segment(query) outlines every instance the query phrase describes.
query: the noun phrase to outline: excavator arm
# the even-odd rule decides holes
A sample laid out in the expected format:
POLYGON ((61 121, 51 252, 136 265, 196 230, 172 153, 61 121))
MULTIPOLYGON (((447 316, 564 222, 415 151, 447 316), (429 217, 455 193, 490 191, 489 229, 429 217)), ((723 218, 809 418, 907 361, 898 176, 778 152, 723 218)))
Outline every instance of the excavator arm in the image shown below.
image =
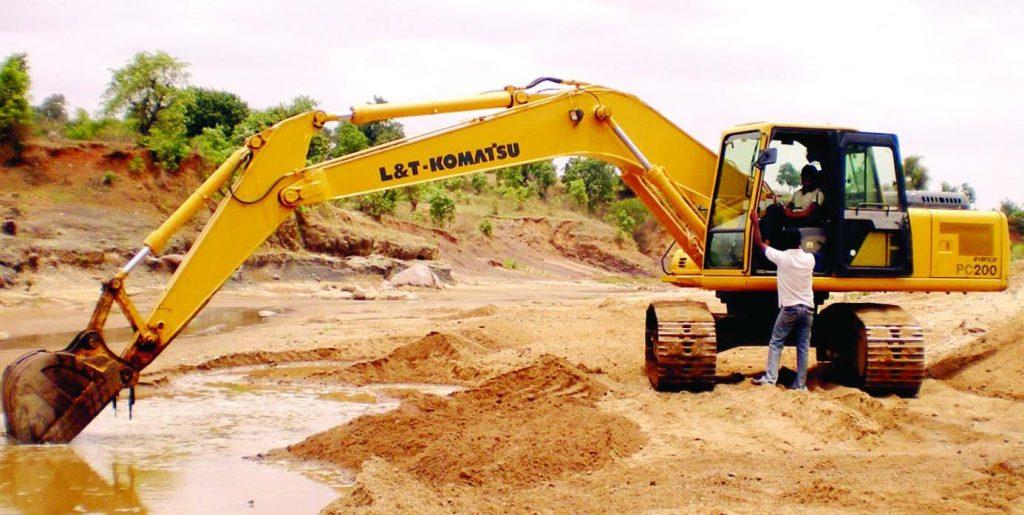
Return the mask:
POLYGON ((63 351, 30 353, 4 370, 2 398, 8 437, 23 443, 55 443, 71 441, 123 388, 133 388, 141 371, 170 344, 237 268, 300 206, 563 156, 584 155, 617 165, 624 181, 699 267, 703 261, 706 220, 714 178, 716 155, 634 96, 599 86, 550 79, 569 88, 545 92, 531 92, 529 86, 447 101, 404 104, 378 104, 355 107, 345 116, 316 111, 292 117, 247 139, 244 147, 234 152, 145 242, 145 246, 105 287, 87 328, 63 351), (390 118, 489 109, 501 110, 442 130, 400 140, 306 167, 305 159, 311 137, 327 123, 342 121, 360 124, 390 118), (149 254, 159 254, 169 239, 237 175, 150 314, 143 319, 125 292, 124 283, 131 270, 149 254), (101 332, 109 311, 116 302, 136 332, 121 357, 107 347, 101 332))

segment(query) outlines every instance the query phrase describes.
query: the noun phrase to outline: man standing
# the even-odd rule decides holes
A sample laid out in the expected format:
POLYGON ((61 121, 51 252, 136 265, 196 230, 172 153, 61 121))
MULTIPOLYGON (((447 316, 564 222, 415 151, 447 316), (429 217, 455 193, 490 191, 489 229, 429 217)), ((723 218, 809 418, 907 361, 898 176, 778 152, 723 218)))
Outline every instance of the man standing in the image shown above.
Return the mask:
POLYGON ((797 377, 791 388, 797 390, 806 390, 807 363, 810 337, 813 320, 814 303, 812 280, 815 263, 813 255, 801 250, 799 233, 793 230, 779 231, 770 247, 761 240, 757 210, 753 209, 750 216, 753 248, 764 252, 766 257, 777 266, 777 288, 779 312, 771 335, 766 370, 762 376, 753 380, 756 385, 776 384, 780 359, 784 344, 790 334, 795 332, 798 370, 797 377))

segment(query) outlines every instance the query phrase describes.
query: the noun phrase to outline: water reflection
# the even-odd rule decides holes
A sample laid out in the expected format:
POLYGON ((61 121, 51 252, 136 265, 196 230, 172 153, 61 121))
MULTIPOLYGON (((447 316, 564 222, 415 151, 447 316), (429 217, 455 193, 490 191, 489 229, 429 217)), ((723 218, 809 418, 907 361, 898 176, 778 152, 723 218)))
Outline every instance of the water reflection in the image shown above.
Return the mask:
MULTIPOLYGON (((109 480, 98 473, 69 446, 7 446, 0 449, 0 491, 3 501, 0 506, 7 509, 13 508, 26 514, 45 514, 79 512, 101 513, 120 512, 145 512, 135 487, 141 479, 136 468, 130 465, 115 462, 111 464, 109 480)), ((145 477, 145 482, 160 481, 163 474, 159 473, 152 477, 145 477)))

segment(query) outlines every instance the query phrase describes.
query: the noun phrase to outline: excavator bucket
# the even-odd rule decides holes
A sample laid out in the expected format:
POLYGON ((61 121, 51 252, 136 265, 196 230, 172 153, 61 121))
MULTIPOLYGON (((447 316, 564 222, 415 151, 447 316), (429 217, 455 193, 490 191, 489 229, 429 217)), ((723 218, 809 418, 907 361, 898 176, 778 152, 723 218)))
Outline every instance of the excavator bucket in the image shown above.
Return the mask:
POLYGON ((82 331, 65 350, 55 352, 35 351, 25 355, 5 369, 2 380, 2 400, 7 436, 18 443, 67 443, 80 433, 122 388, 134 384, 138 373, 109 349, 97 331, 82 331))

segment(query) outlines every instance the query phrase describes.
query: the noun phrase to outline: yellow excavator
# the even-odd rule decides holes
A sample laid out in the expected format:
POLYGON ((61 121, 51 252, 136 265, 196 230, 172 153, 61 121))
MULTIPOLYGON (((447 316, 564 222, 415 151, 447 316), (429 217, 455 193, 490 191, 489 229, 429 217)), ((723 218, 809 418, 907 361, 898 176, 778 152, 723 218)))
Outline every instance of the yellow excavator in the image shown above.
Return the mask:
MULTIPOLYGON (((6 368, 2 382, 2 400, 8 438, 21 443, 70 442, 123 389, 133 389, 141 372, 169 345, 248 256, 299 206, 563 156, 588 156, 616 165, 622 178, 674 240, 679 249, 663 258, 668 284, 716 291, 726 311, 713 314, 703 302, 655 302, 647 308, 645 351, 648 379, 659 390, 708 388, 715 383, 717 352, 740 345, 764 345, 776 308, 774 268, 751 248, 749 213, 765 209, 792 185, 792 171, 810 163, 820 170, 819 186, 824 194, 817 226, 799 228, 803 248, 817 257, 814 286, 817 304, 823 303, 830 292, 879 291, 966 292, 1006 289, 1010 257, 1007 219, 1000 213, 965 209, 963 199, 953 194, 906 192, 896 136, 846 128, 766 123, 745 124, 725 131, 717 155, 635 96, 602 86, 543 77, 527 85, 448 101, 362 105, 341 116, 317 110, 293 117, 248 138, 145 242, 141 250, 108 281, 85 329, 62 352, 33 351, 6 368), (450 127, 311 165, 305 162, 311 136, 331 122, 363 123, 394 118, 480 110, 498 110, 450 127), (171 236, 226 186, 223 198, 150 313, 143 318, 124 289, 129 273, 148 256, 159 254, 171 236), (116 302, 135 333, 120 356, 106 345, 103 325, 116 302)), ((915 394, 925 376, 922 328, 902 309, 890 305, 832 303, 817 318, 812 340, 820 360, 860 387, 915 394)))

